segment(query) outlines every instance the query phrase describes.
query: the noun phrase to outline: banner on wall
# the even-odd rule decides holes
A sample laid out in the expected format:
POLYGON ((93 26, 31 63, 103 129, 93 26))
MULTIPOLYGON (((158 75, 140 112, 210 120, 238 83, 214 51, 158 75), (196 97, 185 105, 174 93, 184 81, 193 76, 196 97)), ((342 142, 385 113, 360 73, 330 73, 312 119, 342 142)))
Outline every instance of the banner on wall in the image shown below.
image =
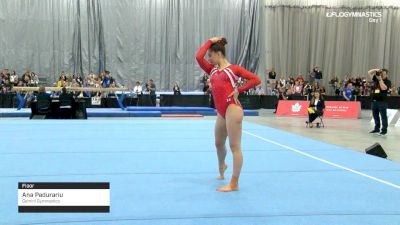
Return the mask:
MULTIPOLYGON (((326 101, 325 104, 324 117, 329 118, 347 118, 356 119, 360 118, 361 110, 361 102, 333 101, 326 101)), ((278 116, 299 116, 303 117, 308 116, 307 108, 310 106, 308 101, 284 100, 280 100, 278 104, 278 108, 276 114, 278 116)))

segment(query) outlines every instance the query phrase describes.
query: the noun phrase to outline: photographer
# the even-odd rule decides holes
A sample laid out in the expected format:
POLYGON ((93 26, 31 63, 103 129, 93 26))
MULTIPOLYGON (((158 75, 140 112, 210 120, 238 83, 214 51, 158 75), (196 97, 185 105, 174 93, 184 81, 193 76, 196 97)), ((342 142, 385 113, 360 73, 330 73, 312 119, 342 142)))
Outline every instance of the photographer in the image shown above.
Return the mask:
POLYGON ((372 112, 375 123, 375 128, 369 133, 376 133, 380 132, 380 135, 386 135, 388 126, 387 111, 388 105, 386 101, 388 93, 388 91, 391 87, 391 82, 388 78, 388 69, 370 69, 368 73, 374 84, 373 84, 371 92, 372 104, 371 109, 372 107, 372 112), (381 126, 381 119, 382 121, 382 129, 381 126))

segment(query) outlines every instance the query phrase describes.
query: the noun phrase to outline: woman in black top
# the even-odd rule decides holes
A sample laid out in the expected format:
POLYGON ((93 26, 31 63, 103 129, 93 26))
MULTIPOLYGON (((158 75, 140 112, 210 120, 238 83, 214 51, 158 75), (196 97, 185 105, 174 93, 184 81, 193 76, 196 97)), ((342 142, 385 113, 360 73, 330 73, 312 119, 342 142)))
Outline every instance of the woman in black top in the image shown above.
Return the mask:
POLYGON ((314 93, 309 105, 308 116, 309 114, 309 120, 305 123, 308 123, 310 127, 313 127, 312 124, 313 121, 320 116, 324 115, 323 114, 323 111, 325 107, 324 101, 321 96, 321 93, 318 91, 314 92, 314 93))
POLYGON ((175 81, 173 89, 174 95, 181 95, 181 93, 180 88, 176 82, 175 81))

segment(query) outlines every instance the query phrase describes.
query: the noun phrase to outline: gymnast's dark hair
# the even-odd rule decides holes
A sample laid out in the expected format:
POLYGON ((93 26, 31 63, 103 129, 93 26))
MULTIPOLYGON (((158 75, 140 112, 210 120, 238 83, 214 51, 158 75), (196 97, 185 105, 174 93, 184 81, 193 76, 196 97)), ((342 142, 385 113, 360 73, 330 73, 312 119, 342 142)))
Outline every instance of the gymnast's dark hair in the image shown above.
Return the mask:
POLYGON ((215 52, 221 52, 224 57, 225 55, 225 51, 226 53, 225 46, 228 42, 227 42, 226 38, 222 38, 221 40, 215 43, 213 43, 209 49, 210 51, 215 52))

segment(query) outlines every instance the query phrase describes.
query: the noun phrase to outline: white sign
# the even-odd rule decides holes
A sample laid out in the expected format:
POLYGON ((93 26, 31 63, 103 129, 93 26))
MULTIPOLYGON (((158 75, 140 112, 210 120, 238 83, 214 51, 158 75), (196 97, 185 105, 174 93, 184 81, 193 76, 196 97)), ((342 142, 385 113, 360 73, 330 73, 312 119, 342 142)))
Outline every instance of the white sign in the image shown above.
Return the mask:
POLYGON ((21 206, 109 206, 110 202, 110 196, 109 189, 18 189, 18 205, 21 206))
POLYGON ((29 212, 36 212, 40 213, 45 212, 78 212, 76 213, 85 212, 109 212, 110 208, 110 196, 109 183, 101 182, 103 183, 85 182, 57 182, 53 183, 47 182, 20 182, 18 185, 18 212, 22 213, 29 212))
POLYGON ((91 100, 91 105, 101 105, 101 98, 99 97, 92 97, 91 100))

